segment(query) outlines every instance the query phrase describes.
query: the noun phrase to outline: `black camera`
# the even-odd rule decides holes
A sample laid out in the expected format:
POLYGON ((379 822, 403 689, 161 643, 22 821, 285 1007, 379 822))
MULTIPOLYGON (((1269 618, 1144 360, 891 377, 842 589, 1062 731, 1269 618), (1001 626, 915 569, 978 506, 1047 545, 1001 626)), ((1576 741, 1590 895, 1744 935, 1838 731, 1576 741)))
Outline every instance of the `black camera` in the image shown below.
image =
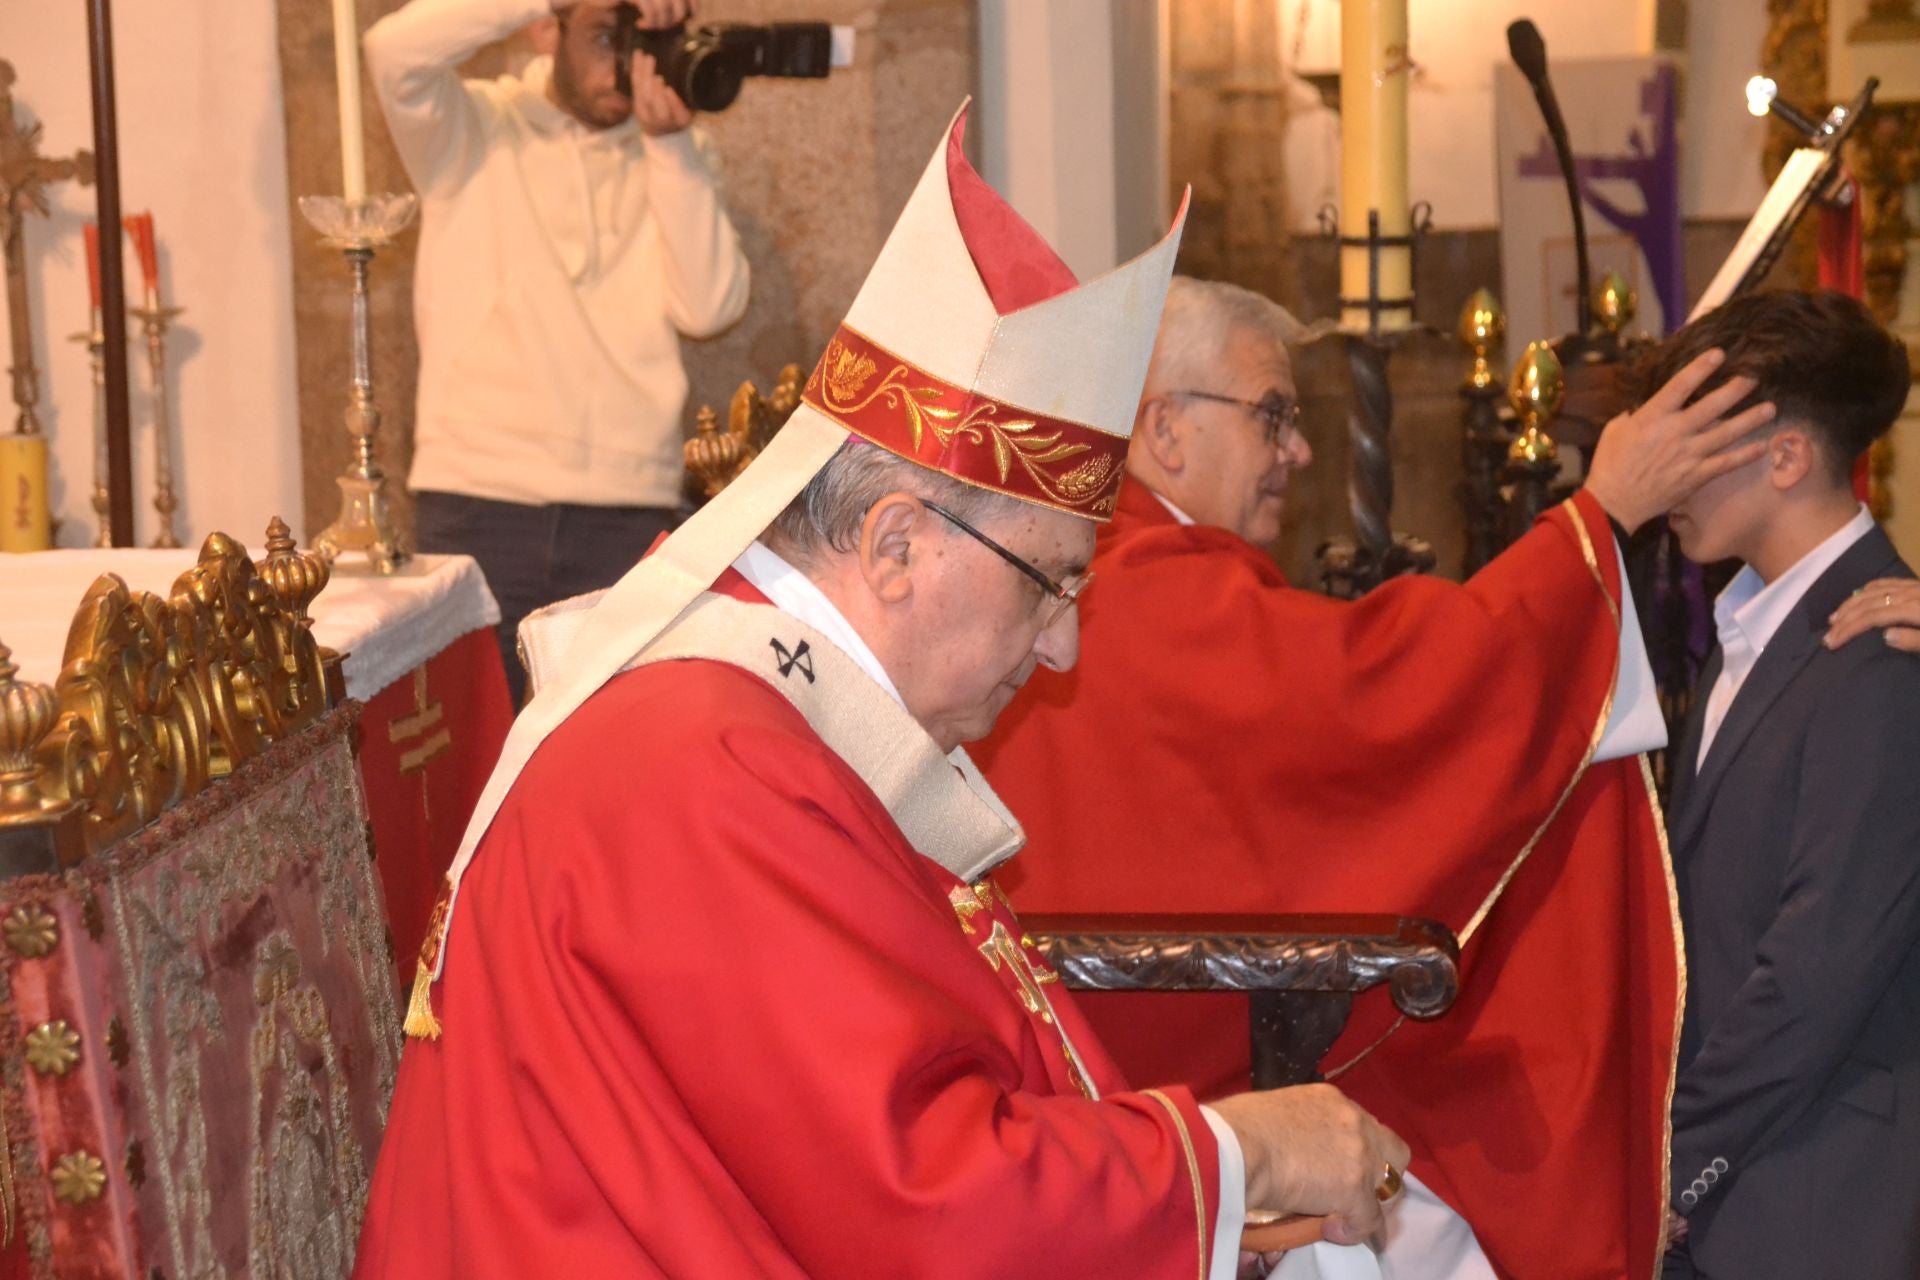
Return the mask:
POLYGON ((830 73, 833 31, 828 23, 796 22, 760 25, 713 23, 649 31, 638 26, 638 9, 625 2, 615 8, 616 86, 631 98, 631 61, 635 51, 651 55, 662 78, 691 109, 708 113, 722 111, 734 102, 746 77, 823 78, 830 73))

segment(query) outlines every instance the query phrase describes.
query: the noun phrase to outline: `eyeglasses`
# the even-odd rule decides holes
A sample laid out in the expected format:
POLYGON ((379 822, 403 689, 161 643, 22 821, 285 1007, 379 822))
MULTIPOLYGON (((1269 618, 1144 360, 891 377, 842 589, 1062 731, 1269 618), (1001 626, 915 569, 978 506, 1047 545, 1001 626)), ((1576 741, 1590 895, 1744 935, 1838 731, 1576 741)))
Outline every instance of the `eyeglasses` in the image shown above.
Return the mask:
POLYGON ((992 551, 1041 587, 1043 594, 1040 602, 1042 631, 1052 626, 1077 600, 1094 578, 1091 570, 1062 584, 945 508, 933 502, 922 499, 924 505, 992 551))
POLYGON ((1268 448, 1278 448, 1282 442, 1299 436, 1299 423, 1302 413, 1300 403, 1275 393, 1255 402, 1204 391, 1187 390, 1172 392, 1168 394, 1231 405, 1245 410, 1261 424, 1268 448))

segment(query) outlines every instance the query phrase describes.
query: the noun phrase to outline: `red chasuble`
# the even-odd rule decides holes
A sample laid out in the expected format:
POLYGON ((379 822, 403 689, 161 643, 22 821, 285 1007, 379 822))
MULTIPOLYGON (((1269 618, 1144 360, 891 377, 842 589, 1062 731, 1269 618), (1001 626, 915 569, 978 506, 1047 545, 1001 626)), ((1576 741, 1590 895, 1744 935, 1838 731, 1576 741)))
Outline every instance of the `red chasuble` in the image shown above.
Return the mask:
MULTIPOLYGON (((1681 961, 1664 837, 1639 758, 1589 766, 1617 666, 1618 567, 1605 514, 1584 493, 1556 510, 1466 586, 1421 577, 1396 580, 1353 604, 1290 588, 1268 556, 1228 531, 1179 525, 1143 486, 1128 485, 1093 560, 1098 579, 1081 606, 1081 661, 1067 676, 1042 673, 975 756, 1029 833, 1029 846, 999 879, 1026 912, 1390 912, 1439 919, 1465 940, 1461 999, 1436 1023, 1406 1023, 1365 1053, 1397 1020, 1384 990, 1362 997, 1328 1068, 1365 1054, 1337 1083, 1410 1141, 1416 1172, 1466 1217, 1503 1275, 1565 1279, 1653 1275, 1662 1246, 1667 1108, 1678 1025, 1681 961)), ((1188 1080, 1205 1096, 1247 1086, 1247 1004, 1236 995, 1083 995, 1088 1016, 1131 1078, 1188 1080)))
MULTIPOLYGON (((432 995, 444 1036, 407 1043, 354 1274, 360 1277, 764 1277, 1203 1276, 1219 1192, 1216 1142, 1185 1089, 1130 1093, 990 882, 970 887, 915 851, 874 794, 774 689, 740 668, 706 660, 656 663, 616 677, 544 743, 512 790, 465 877, 445 970, 432 995)), ((735 574, 725 589, 755 599, 735 574)))

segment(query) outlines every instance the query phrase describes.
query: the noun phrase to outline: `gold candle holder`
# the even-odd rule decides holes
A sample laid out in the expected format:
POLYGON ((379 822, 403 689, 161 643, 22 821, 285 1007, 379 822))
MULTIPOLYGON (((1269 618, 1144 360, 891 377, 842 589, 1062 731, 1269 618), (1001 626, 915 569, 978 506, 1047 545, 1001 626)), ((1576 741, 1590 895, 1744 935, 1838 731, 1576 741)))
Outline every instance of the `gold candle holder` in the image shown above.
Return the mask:
POLYGON ((1491 291, 1483 287, 1473 293, 1463 307, 1457 331, 1459 338, 1473 351, 1474 363, 1467 385, 1477 390, 1495 386, 1498 380, 1489 363, 1489 352, 1503 340, 1507 328, 1504 311, 1491 291))
POLYGON ((1596 321, 1609 334, 1617 339, 1637 313, 1637 293, 1618 270, 1609 270, 1595 286, 1592 309, 1596 321))
POLYGON ((1531 342, 1514 368, 1509 383, 1509 401, 1523 426, 1508 452, 1509 463, 1532 467, 1558 465, 1557 445, 1543 427, 1557 415, 1564 397, 1564 376, 1560 360, 1548 342, 1531 342))

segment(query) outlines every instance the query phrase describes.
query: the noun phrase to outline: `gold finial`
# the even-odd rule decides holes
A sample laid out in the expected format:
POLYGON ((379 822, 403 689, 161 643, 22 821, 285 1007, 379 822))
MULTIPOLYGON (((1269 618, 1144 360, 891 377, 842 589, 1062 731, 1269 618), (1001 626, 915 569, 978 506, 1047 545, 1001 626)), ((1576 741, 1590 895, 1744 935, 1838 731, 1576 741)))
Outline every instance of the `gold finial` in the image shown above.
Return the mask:
POLYGON ((716 411, 710 406, 702 406, 696 416, 696 436, 685 443, 684 450, 685 465, 701 483, 704 496, 710 498, 717 496, 759 452, 751 438, 751 416, 742 409, 742 396, 750 398, 754 395, 752 384, 746 383, 737 391, 730 409, 728 426, 724 431, 718 428, 716 411))
POLYGON ((1509 461, 1531 464, 1557 461, 1557 446, 1542 427, 1557 415, 1564 396, 1563 372, 1559 357, 1546 342, 1534 342, 1529 344, 1513 371, 1509 384, 1509 400, 1524 427, 1509 449, 1509 461))
POLYGON ((42 812, 35 783, 41 771, 35 751, 53 727, 57 712, 56 694, 50 686, 20 680, 8 646, 0 642, 0 826, 10 817, 22 818, 42 812))
POLYGON ((1618 336, 1637 314, 1637 293, 1622 274, 1616 270, 1609 270, 1595 286, 1592 309, 1595 318, 1607 333, 1618 336))
POLYGON ((283 612, 297 623, 307 622, 307 608, 330 579, 330 566, 324 557, 312 552, 299 552, 290 530, 282 518, 277 515, 269 523, 266 533, 266 559, 258 570, 283 612))
POLYGON ((1488 362, 1488 352, 1504 338, 1506 326, 1504 311, 1490 290, 1481 287, 1469 297, 1462 310, 1457 334, 1474 352, 1475 362, 1468 383, 1471 388, 1483 389, 1496 385, 1497 379, 1488 362))

